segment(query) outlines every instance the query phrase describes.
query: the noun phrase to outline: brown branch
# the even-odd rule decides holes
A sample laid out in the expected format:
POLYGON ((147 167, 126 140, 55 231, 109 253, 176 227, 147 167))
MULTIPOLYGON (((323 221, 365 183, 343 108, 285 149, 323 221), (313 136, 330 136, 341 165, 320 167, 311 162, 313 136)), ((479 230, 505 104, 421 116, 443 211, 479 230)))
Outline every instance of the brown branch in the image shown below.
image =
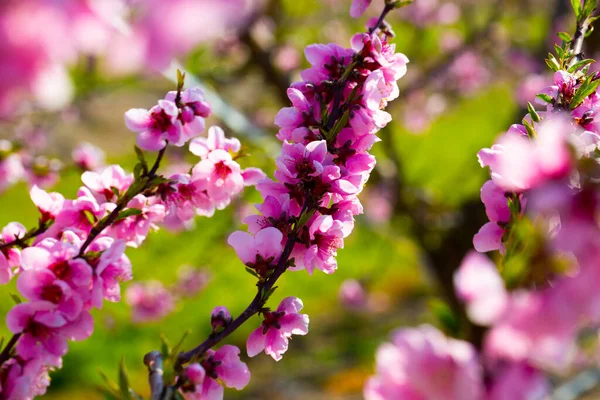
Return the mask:
POLYGON ((0 367, 6 361, 10 358, 10 354, 13 348, 16 344, 21 335, 20 333, 12 336, 10 340, 6 345, 4 349, 0 355, 0 367))
POLYGON ((164 387, 163 376, 164 373, 163 368, 163 363, 162 354, 158 351, 152 351, 144 356, 144 364, 148 367, 149 373, 149 383, 151 391, 151 400, 160 400, 162 397, 164 387))

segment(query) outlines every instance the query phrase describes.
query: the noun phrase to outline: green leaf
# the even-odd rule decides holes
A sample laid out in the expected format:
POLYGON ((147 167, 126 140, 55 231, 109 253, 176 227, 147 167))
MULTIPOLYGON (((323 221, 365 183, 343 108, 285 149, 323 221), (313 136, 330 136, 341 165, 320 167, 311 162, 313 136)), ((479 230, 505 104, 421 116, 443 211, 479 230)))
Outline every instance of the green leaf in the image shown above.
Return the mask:
POLYGON ((582 11, 581 0, 571 0, 571 4, 577 21, 580 21, 580 19, 582 11))
POLYGON ((161 352, 163 356, 164 359, 168 359, 172 354, 172 350, 171 345, 167 337, 162 333, 160 334, 161 344, 161 352))
POLYGON ((191 331, 191 330, 187 329, 182 335, 182 336, 178 342, 176 343, 171 352, 175 357, 178 355, 181 348, 187 337, 190 335, 191 331))
POLYGON ((454 336, 458 335, 460 331, 460 323, 459 319, 445 302, 439 299, 431 299, 428 303, 428 307, 433 315, 434 315, 441 325, 444 331, 454 336))
POLYGON ((96 218, 94 214, 87 210, 83 210, 85 211, 83 212, 87 219, 92 225, 96 223, 96 218))
POLYGON ((247 272, 253 276, 257 278, 260 278, 254 270, 248 267, 245 267, 246 272, 247 272))
POLYGON ((147 162, 145 158, 145 156, 142 150, 136 145, 134 145, 134 148, 138 161, 143 164, 147 166, 147 162))
POLYGON ((11 292, 9 294, 12 299, 17 305, 22 303, 22 301, 20 297, 16 294, 11 292))
POLYGON ((279 286, 274 286, 276 287, 273 287, 266 292, 264 292, 262 298, 265 303, 268 300, 278 287, 279 286))
POLYGON ((569 33, 565 32, 560 32, 556 34, 560 39, 566 42, 570 42, 572 39, 569 33))
POLYGON ((580 104, 590 95, 594 93, 600 84, 600 78, 591 82, 591 75, 579 88, 573 97, 573 98, 569 107, 573 110, 580 104))
POLYGON ((413 3, 413 0, 404 0, 406 1, 401 1, 393 3, 392 4, 396 10, 400 8, 405 7, 413 3))
POLYGON ((536 111, 533 105, 529 102, 527 102, 527 108, 528 112, 531 117, 532 121, 537 123, 541 121, 541 119, 539 115, 536 111))
POLYGON ((305 225, 311 217, 315 214, 316 210, 310 210, 312 211, 302 213, 299 218, 295 226, 294 227, 296 230, 305 225))
POLYGON ((537 94, 536 97, 548 103, 552 104, 554 101, 554 99, 550 96, 547 94, 539 93, 541 94, 537 94))
POLYGON ((586 66, 595 62, 595 60, 591 59, 583 59, 572 65, 568 70, 569 73, 572 73, 586 66))
POLYGON ((561 67, 554 55, 550 54, 549 53, 549 57, 545 60, 546 63, 553 72, 554 72, 558 71, 561 67))
POLYGON ((115 222, 117 222, 125 219, 131 216, 137 215, 141 215, 143 211, 141 209, 133 208, 129 208, 120 212, 118 216, 115 220, 115 222))
POLYGON ((181 72, 178 68, 177 71, 177 91, 181 91, 183 88, 185 81, 185 76, 186 74, 181 72))
POLYGON ((528 134, 529 139, 533 139, 537 136, 535 130, 531 124, 528 121, 524 120, 523 119, 523 124, 525 127, 528 134))
POLYGON ((119 390, 118 385, 110 379, 100 370, 98 370, 98 373, 102 379, 106 387, 105 390, 111 394, 116 399, 120 399, 119 390))
POLYGON ((131 400, 132 398, 129 388, 129 382, 127 374, 125 367, 125 363, 123 358, 121 358, 119 370, 119 389, 122 399, 131 400))
POLYGON ((583 7, 582 17, 584 18, 588 18, 592 13, 594 11, 598 4, 598 0, 585 0, 583 7))
POLYGON ((346 110, 343 115, 339 118, 329 132, 328 132, 326 137, 328 142, 330 142, 334 140, 337 135, 347 124, 349 120, 350 116, 350 110, 346 110))

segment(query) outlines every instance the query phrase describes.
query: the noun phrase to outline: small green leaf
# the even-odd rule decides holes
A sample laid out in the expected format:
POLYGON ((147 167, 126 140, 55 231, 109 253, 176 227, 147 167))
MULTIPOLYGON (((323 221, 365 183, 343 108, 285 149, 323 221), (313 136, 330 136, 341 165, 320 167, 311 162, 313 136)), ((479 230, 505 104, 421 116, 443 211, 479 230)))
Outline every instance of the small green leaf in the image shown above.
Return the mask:
POLYGON ((125 363, 123 358, 121 358, 119 370, 119 389, 122 399, 131 400, 132 398, 129 387, 129 382, 127 374, 125 367, 125 363))
POLYGON ((120 212, 118 216, 115 220, 115 222, 117 222, 125 219, 131 216, 141 215, 143 211, 141 209, 133 208, 129 208, 120 212))
POLYGON ((525 127, 528 134, 529 139, 533 139, 537 136, 534 128, 528 121, 524 120, 522 122, 525 127))
POLYGON ((295 226, 294 227, 296 230, 304 226, 313 215, 315 214, 316 210, 312 210, 308 212, 303 212, 300 216, 295 226))
POLYGON ((539 115, 532 104, 529 102, 527 102, 527 108, 528 112, 531 117, 532 121, 537 123, 541 121, 541 119, 539 115))
POLYGON ((186 330, 182 335, 182 336, 178 342, 176 343, 171 352, 175 356, 177 356, 180 350, 180 349, 188 336, 190 335, 191 331, 192 330, 186 330))
POLYGON ((161 352, 163 356, 164 359, 168 359, 172 354, 172 350, 171 345, 167 337, 162 333, 160 334, 161 344, 161 352))
POLYGON ((396 10, 400 8, 405 7, 413 3, 413 0, 403 0, 405 1, 401 1, 393 3, 392 4, 396 10))
POLYGON ((591 75, 579 88, 573 97, 570 106, 571 110, 575 109, 580 104, 590 95, 594 93, 600 84, 600 78, 591 82, 591 75))
POLYGON ((246 272, 247 272, 253 276, 257 278, 260 278, 254 270, 248 267, 245 267, 246 272))
POLYGON ((556 34, 560 39, 566 42, 570 42, 572 39, 569 33, 565 32, 560 32, 556 34))
POLYGON ((557 71, 561 68, 560 65, 554 56, 555 55, 549 54, 549 56, 545 61, 546 63, 553 72, 555 72, 557 71))
POLYGON ((83 210, 85 211, 83 212, 90 224, 92 224, 92 225, 96 223, 96 219, 95 215, 91 212, 87 210, 83 210))
POLYGON ((116 399, 120 399, 119 390, 118 386, 115 382, 110 379, 100 370, 98 370, 98 373, 102 379, 106 387, 105 390, 109 392, 116 399))
POLYGON ((178 68, 177 71, 177 91, 181 91, 183 88, 185 81, 185 76, 186 74, 181 72, 178 68))
POLYGON ((577 21, 580 21, 580 19, 582 12, 581 0, 571 0, 571 4, 577 21))
POLYGON ((274 287, 273 287, 266 292, 264 292, 262 298, 263 302, 265 302, 268 300, 278 287, 276 286, 274 287))
POLYGON ((572 65, 568 70, 569 73, 572 73, 586 66, 595 62, 595 60, 591 59, 583 59, 572 65))
POLYGON ((17 305, 22 303, 22 301, 20 297, 16 294, 11 292, 9 294, 12 299, 17 305))
POLYGON ((428 307, 433 315, 434 315, 441 325, 444 331, 454 336, 458 335, 460 331, 460 323, 459 319, 453 312, 449 306, 443 301, 439 299, 431 299, 428 303, 428 307))
POLYGON ((583 7, 582 17, 584 18, 588 18, 592 13, 594 11, 598 4, 598 0, 585 0, 583 7))
POLYGON ((548 103, 552 104, 554 101, 554 99, 549 95, 548 94, 540 93, 541 94, 537 94, 536 97, 548 103))
POLYGON ((334 125, 329 132, 328 132, 326 137, 328 142, 332 142, 340 131, 346 126, 350 118, 350 110, 346 110, 342 116, 336 121, 334 125))

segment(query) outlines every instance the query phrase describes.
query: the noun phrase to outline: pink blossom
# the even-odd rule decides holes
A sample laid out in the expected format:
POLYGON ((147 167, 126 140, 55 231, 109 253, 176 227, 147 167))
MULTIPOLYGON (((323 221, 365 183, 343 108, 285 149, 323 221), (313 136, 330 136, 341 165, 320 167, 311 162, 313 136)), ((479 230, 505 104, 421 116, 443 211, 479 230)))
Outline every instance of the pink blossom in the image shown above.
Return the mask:
POLYGON ((181 266, 178 271, 178 279, 176 284, 177 292, 180 296, 187 297, 193 297, 203 290, 207 285, 211 277, 209 272, 204 269, 200 269, 189 266, 181 266))
POLYGON ((199 383, 202 374, 196 366, 192 373, 192 381, 195 385, 195 391, 187 391, 183 392, 184 396, 187 400, 197 400, 208 399, 223 400, 224 389, 219 382, 222 382, 225 386, 239 390, 243 389, 248 383, 250 379, 250 372, 245 363, 241 362, 239 356, 240 351, 237 347, 229 345, 224 345, 216 351, 209 349, 206 353, 206 358, 200 362, 201 366, 205 372, 205 378, 199 383))
MULTIPOLYGON (((211 112, 211 108, 204 98, 204 92, 197 86, 181 91, 179 103, 176 104, 180 108, 179 115, 179 119, 182 125, 183 134, 182 141, 185 142, 199 135, 203 132, 205 127, 204 118, 208 117, 211 112)), ((165 97, 166 100, 176 103, 177 95, 177 91, 169 91, 165 97)), ((178 146, 181 144, 173 143, 178 146)))
MULTIPOLYGON (((481 187, 481 199, 485 206, 487 215, 491 222, 485 224, 474 237, 473 241, 475 249, 480 252, 485 252, 499 249, 502 254, 506 250, 502 241, 504 233, 504 226, 509 223, 511 216, 511 212, 508 205, 508 199, 503 189, 498 186, 493 180, 489 180, 481 187)), ((524 206, 524 201, 521 205, 524 206)))
POLYGON ((37 301, 29 303, 21 303, 12 308, 7 315, 7 325, 12 334, 22 334, 16 346, 18 355, 25 360, 47 355, 60 357, 67 352, 67 339, 82 340, 89 337, 93 329, 93 321, 88 313, 82 313, 76 320, 69 322, 59 313, 52 312, 54 306, 51 302, 43 301, 37 301))
POLYGON ((37 396, 43 396, 50 383, 49 371, 52 366, 60 366, 62 360, 58 357, 54 357, 46 356, 29 360, 20 360, 16 358, 12 358, 2 365, 3 372, 0 376, 0 392, 4 398, 11 399, 16 399, 31 400, 37 396))
POLYGON ((526 364, 519 363, 508 365, 495 375, 493 384, 489 393, 486 398, 490 400, 539 400, 546 399, 550 391, 550 386, 548 381, 541 372, 526 364))
POLYGON ((211 126, 208 130, 208 134, 207 138, 199 137, 192 140, 189 146, 190 152, 204 159, 208 157, 209 153, 217 149, 226 151, 227 152, 235 154, 241 150, 241 144, 239 140, 235 138, 226 138, 223 130, 217 126, 211 126))
POLYGON ((234 248, 239 259, 249 268, 255 270, 258 275, 265 278, 269 272, 274 269, 283 249, 282 241, 283 237, 282 233, 277 229, 272 227, 268 227, 259 231, 253 236, 247 232, 237 231, 232 233, 228 239, 228 244, 234 248))
POLYGON ((76 165, 83 170, 96 170, 104 166, 105 154, 100 148, 84 141, 74 148, 72 155, 73 160, 76 165))
POLYGON ((132 279, 132 268, 130 260, 124 253, 126 243, 122 240, 115 240, 109 237, 100 237, 89 246, 89 251, 84 254, 84 258, 88 264, 93 267, 93 273, 90 304, 98 309, 102 308, 103 299, 112 302, 118 302, 121 298, 121 283, 132 279))
POLYGON ((334 220, 330 215, 321 215, 310 226, 309 231, 310 239, 309 246, 304 256, 303 265, 311 275, 316 267, 329 275, 337 269, 337 262, 336 258, 338 248, 343 248, 344 227, 344 223, 338 220, 334 220))
POLYGON ((61 194, 56 192, 48 193, 35 185, 30 188, 30 196, 33 202, 36 206, 41 214, 40 218, 42 222, 46 222, 55 219, 56 217, 63 208, 64 198, 61 194))
POLYGON ((0 156, 0 193, 6 189, 14 184, 20 180, 24 178, 25 173, 20 156, 16 154, 10 154, 7 156, 0 156))
POLYGON ((182 125, 178 118, 179 112, 177 105, 174 102, 166 100, 159 100, 157 105, 148 110, 139 108, 130 110, 125 113, 125 122, 129 130, 138 133, 137 140, 138 145, 144 150, 155 151, 159 150, 165 147, 167 141, 173 144, 183 145, 182 140, 182 125))
POLYGON ((150 281, 145 283, 135 283, 130 285, 126 291, 126 300, 128 305, 132 307, 132 320, 136 323, 141 323, 161 320, 173 310, 174 306, 174 301, 172 296, 160 281, 150 281))
POLYGON ((101 203, 112 201, 116 201, 118 197, 124 194, 134 180, 133 174, 127 173, 118 165, 111 165, 98 172, 90 171, 85 171, 81 176, 82 181, 91 191, 100 204, 101 203))
POLYGON ((364 397, 368 400, 409 399, 414 400, 433 399, 456 400, 480 400, 483 395, 482 370, 475 350, 470 343, 445 337, 442 333, 430 326, 425 325, 418 328, 402 329, 393 334, 392 342, 382 344, 376 352, 377 375, 367 381, 364 391, 364 397))
POLYGON ((72 289, 68 283, 58 278, 51 269, 40 269, 36 270, 26 270, 21 273, 17 281, 17 288, 22 296, 33 302, 38 301, 46 301, 55 305, 54 309, 50 310, 53 313, 59 313, 68 321, 72 321, 78 317, 83 307, 83 300, 77 292, 72 289))
POLYGON ((339 289, 338 296, 342 305, 350 309, 360 309, 366 305, 366 295, 365 290, 362 284, 358 281, 354 279, 348 279, 343 282, 339 289))
POLYGON ((466 255, 454 277, 454 284, 458 297, 467 304, 467 313, 470 319, 477 324, 486 326, 492 324, 501 317, 506 307, 508 296, 504 287, 504 283, 497 270, 495 265, 486 257, 476 252, 471 252, 466 255))
POLYGON ((276 361, 281 360, 282 354, 287 351, 289 338, 293 335, 305 335, 308 333, 309 315, 297 313, 303 308, 303 304, 300 299, 293 297, 288 297, 283 299, 276 311, 262 311, 264 319, 261 326, 251 333, 247 341, 247 352, 249 357, 253 357, 264 350, 266 354, 271 356, 276 361))
POLYGON ((21 254, 21 266, 24 272, 29 271, 49 271, 54 275, 56 279, 65 282, 81 296, 87 296, 92 275, 92 269, 84 260, 74 258, 78 253, 78 246, 59 240, 48 238, 42 241, 35 246, 24 249, 21 254))
POLYGON ((233 160, 231 154, 223 150, 218 149, 211 151, 206 159, 201 161, 194 168, 192 172, 192 180, 206 180, 207 184, 206 190, 210 198, 219 203, 216 208, 221 209, 230 202, 231 197, 239 193, 242 189, 244 185, 244 180, 241 169, 238 163, 233 160))
POLYGON ((146 238, 151 229, 155 230, 158 229, 157 225, 164 219, 166 211, 164 204, 150 204, 148 198, 141 194, 134 197, 127 205, 127 209, 140 210, 137 213, 120 220, 116 222, 107 230, 107 234, 117 239, 125 240, 127 245, 133 247, 138 247, 146 238))
POLYGON ((351 6, 350 10, 350 14, 352 18, 358 18, 362 15, 363 15, 366 10, 370 4, 372 0, 353 0, 351 6))

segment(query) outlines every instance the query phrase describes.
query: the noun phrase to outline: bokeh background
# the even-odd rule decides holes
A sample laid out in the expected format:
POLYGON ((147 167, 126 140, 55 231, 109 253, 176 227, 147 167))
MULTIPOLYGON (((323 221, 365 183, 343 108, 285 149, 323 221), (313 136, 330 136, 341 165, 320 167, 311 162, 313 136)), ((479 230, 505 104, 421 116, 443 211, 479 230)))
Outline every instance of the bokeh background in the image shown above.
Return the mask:
MULTIPOLYGON (((382 142, 373 147, 379 163, 361 197, 366 210, 339 256, 336 274, 296 272, 285 274, 271 301, 273 305, 290 294, 301 298, 311 319, 310 334, 293 340, 283 360, 277 363, 263 354, 247 361, 253 377, 245 391, 226 390, 226 399, 360 399, 363 382, 373 371, 374 350, 394 328, 426 322, 453 327, 446 306, 456 300, 448 294, 452 273, 471 246, 472 236, 486 220, 478 193, 487 173, 477 165, 476 152, 521 118, 525 101, 550 82, 543 59, 554 43, 554 32, 572 29, 573 21, 565 0, 417 0, 412 5, 390 14, 397 48, 410 58, 409 74, 400 81, 401 96, 388 107, 394 120, 381 132, 382 142)), ((123 286, 156 279, 179 295, 185 294, 177 286, 185 267, 204 272, 208 282, 196 293, 176 299, 174 311, 159 321, 134 325, 128 303, 108 304, 94 312, 96 329, 91 339, 71 344, 62 369, 53 373, 47 399, 103 399, 97 388, 102 382, 99 371, 116 379, 120 358, 124 358, 135 391, 148 395, 143 354, 160 347, 160 334, 176 343, 186 330, 192 330, 183 347, 191 347, 209 334, 209 315, 213 307, 224 304, 236 316, 254 296, 254 278, 248 275, 225 240, 230 232, 242 228, 241 219, 261 197, 251 188, 230 207, 211 218, 198 218, 193 229, 178 234, 162 230, 151 235, 141 248, 127 250, 134 267, 134 279, 123 286)), ((229 136, 239 137, 250 155, 241 160, 242 166, 258 166, 271 174, 278 149, 272 120, 278 109, 288 104, 285 91, 307 64, 301 52, 307 44, 335 42, 348 47, 352 33, 362 31, 367 18, 352 20, 348 14, 350 0, 252 0, 242 14, 225 28, 175 54, 188 73, 188 86, 195 79, 220 96, 224 103, 213 104, 218 115, 209 122, 223 126, 229 136)), ((87 141, 101 147, 112 161, 132 170, 136 161, 133 147, 135 136, 123 125, 123 113, 131 107, 149 107, 175 84, 161 75, 164 65, 115 72, 105 68, 107 58, 96 54, 79 57, 67 65, 74 96, 67 106, 49 110, 32 106, 0 123, 2 138, 46 138, 38 153, 59 159, 64 163, 63 177, 53 189, 73 197, 80 184, 80 172, 68 166, 71 152, 78 142, 87 141)), ((29 199, 26 183, 21 182, 0 195, 0 226, 15 220, 33 227, 38 213, 29 199)), ((227 340, 244 349, 246 336, 259 322, 257 317, 227 340)), ((15 289, 9 285, 1 290, 0 312, 4 315, 13 304, 8 294, 15 289)), ((173 164, 186 160, 187 154, 172 151, 167 160, 173 164)), ((367 16, 376 16, 384 1, 375 0, 367 16)), ((596 33, 588 42, 599 47, 596 33)), ((5 326, 0 324, 0 335, 7 335, 5 326)))

